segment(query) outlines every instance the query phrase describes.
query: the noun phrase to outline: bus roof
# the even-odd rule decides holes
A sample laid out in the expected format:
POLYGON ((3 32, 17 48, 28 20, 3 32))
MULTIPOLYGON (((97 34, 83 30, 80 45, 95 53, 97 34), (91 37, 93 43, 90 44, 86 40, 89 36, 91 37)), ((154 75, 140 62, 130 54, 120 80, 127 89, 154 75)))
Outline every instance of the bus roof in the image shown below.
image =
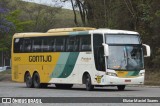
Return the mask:
MULTIPOLYGON (((30 37, 43 36, 54 36, 54 34, 52 33, 42 33, 36 32, 38 33, 29 32, 31 33, 15 33, 13 37, 15 38, 22 37, 30 37)), ((60 36, 61 35, 66 35, 66 33, 59 33, 55 34, 60 36)))
POLYGON ((51 29, 47 31, 47 33, 51 33, 64 32, 69 32, 82 31, 94 30, 96 28, 86 27, 75 27, 71 28, 61 28, 51 29))
POLYGON ((121 30, 109 29, 105 28, 107 29, 100 29, 102 28, 90 31, 90 33, 100 33, 113 34, 135 34, 137 35, 140 34, 134 31, 121 30))
POLYGON ((61 28, 51 29, 49 30, 45 33, 36 32, 22 33, 18 33, 14 34, 13 38, 14 36, 14 38, 21 37, 29 37, 44 36, 58 36, 69 35, 70 32, 83 32, 88 31, 90 33, 96 33, 103 34, 101 33, 112 34, 134 34, 138 35, 138 33, 134 31, 121 30, 109 29, 105 28, 107 29, 97 29, 89 27, 74 27, 72 28, 61 28))
POLYGON ((13 38, 14 37, 16 38, 19 37, 29 37, 44 36, 58 36, 69 35, 70 32, 81 32, 86 31, 93 30, 96 28, 86 27, 74 27, 72 28, 61 28, 51 29, 49 30, 45 33, 36 32, 22 33, 18 33, 14 34, 13 38))

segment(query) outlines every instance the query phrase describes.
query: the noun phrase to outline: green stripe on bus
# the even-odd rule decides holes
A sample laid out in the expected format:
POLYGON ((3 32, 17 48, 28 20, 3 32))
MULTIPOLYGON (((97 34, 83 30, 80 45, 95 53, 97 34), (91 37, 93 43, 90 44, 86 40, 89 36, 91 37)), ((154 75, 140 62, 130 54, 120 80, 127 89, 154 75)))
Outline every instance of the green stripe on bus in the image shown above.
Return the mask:
POLYGON ((57 63, 51 75, 51 78, 58 78, 62 73, 65 67, 65 65, 68 59, 70 53, 68 52, 64 52, 66 53, 61 53, 57 63))
POLYGON ((128 76, 137 76, 138 75, 140 71, 129 71, 127 75, 128 76))
POLYGON ((135 72, 131 75, 133 76, 137 76, 138 75, 140 71, 133 71, 135 72))
POLYGON ((65 65, 65 67, 62 73, 59 77, 60 78, 65 78, 69 76, 72 72, 75 66, 79 53, 80 52, 71 52, 65 65))
POLYGON ((127 75, 125 76, 132 76, 134 72, 135 71, 129 71, 127 75))

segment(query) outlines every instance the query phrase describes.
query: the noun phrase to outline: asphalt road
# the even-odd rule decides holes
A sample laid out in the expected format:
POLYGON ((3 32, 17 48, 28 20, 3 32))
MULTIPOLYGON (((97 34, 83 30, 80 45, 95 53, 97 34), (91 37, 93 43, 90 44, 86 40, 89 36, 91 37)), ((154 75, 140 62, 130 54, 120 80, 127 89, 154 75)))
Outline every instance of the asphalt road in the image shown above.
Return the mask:
MULTIPOLYGON (((125 90, 126 91, 118 91, 116 87, 97 87, 92 91, 86 91, 84 85, 74 85, 72 89, 58 89, 53 85, 51 85, 47 88, 35 89, 37 88, 26 88, 25 83, 6 82, 0 82, 0 97, 160 97, 160 87, 155 87, 137 86, 127 86, 125 90)), ((153 103, 152 106, 160 106, 160 104, 158 103, 153 103)), ((148 104, 148 103, 144 106, 149 106, 152 104, 148 104)), ((117 104, 123 106, 125 106, 122 104, 117 104)), ((134 106, 137 104, 130 104, 134 106)), ((90 104, 91 106, 93 106, 94 105, 90 104)), ((114 106, 117 105, 116 103, 114 106)), ((87 104, 87 106, 89 105, 89 104, 87 104)), ((112 104, 108 105, 111 106, 111 105, 112 104)), ((69 105, 71 104, 66 104, 69 105)), ((103 105, 105 104, 100 104, 103 105)), ((85 106, 84 104, 83 106, 85 106)), ((1 103, 0 105, 1 106, 1 103)))

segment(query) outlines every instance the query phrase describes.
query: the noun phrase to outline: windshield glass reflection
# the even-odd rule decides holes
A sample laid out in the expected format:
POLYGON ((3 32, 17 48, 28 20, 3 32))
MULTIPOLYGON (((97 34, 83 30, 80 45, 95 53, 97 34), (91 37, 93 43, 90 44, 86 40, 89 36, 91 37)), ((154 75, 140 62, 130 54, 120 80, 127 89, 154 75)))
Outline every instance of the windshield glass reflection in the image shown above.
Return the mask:
POLYGON ((140 45, 129 45, 121 46, 117 46, 113 45, 115 46, 109 46, 109 52, 110 54, 108 58, 108 68, 112 69, 125 70, 139 70, 143 69, 143 64, 144 66, 143 62, 142 49, 140 45))

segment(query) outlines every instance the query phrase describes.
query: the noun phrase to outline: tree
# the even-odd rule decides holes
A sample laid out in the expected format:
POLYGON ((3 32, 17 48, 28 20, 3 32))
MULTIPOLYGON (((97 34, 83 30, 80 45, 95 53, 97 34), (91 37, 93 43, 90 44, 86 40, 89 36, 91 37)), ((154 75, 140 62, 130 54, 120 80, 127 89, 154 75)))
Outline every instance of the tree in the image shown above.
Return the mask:
MULTIPOLYGON (((113 28, 125 30, 133 30, 139 32, 142 38, 144 44, 145 43, 146 43, 150 45, 152 50, 152 55, 150 58, 146 59, 146 66, 150 68, 160 68, 160 64, 159 60, 160 56, 160 44, 159 39, 160 41, 160 34, 159 36, 160 30, 159 31, 160 25, 160 1, 158 0, 72 0, 71 3, 73 4, 72 6, 74 10, 72 11, 78 10, 81 15, 81 19, 83 23, 83 26, 88 26, 97 27, 97 28, 101 27, 105 28, 105 27, 109 28, 113 28)), ((71 1, 69 0, 62 0, 65 1, 71 1)), ((76 19, 76 15, 75 13, 75 17, 76 19)))
POLYGON ((7 15, 9 11, 5 6, 7 5, 5 4, 6 2, 1 1, 0 6, 0 50, 2 54, 2 67, 5 63, 3 62, 5 61, 4 52, 7 52, 9 50, 8 45, 9 43, 7 39, 10 38, 9 36, 12 32, 14 29, 14 24, 8 20, 6 19, 6 15, 7 15))
POLYGON ((61 7, 52 7, 44 5, 38 4, 40 5, 34 4, 29 3, 21 1, 16 5, 18 5, 18 9, 23 10, 23 12, 25 12, 22 17, 25 17, 25 19, 31 20, 33 21, 32 26, 30 30, 31 31, 46 32, 46 31, 54 26, 56 21, 55 20, 55 16, 61 9, 61 7))

